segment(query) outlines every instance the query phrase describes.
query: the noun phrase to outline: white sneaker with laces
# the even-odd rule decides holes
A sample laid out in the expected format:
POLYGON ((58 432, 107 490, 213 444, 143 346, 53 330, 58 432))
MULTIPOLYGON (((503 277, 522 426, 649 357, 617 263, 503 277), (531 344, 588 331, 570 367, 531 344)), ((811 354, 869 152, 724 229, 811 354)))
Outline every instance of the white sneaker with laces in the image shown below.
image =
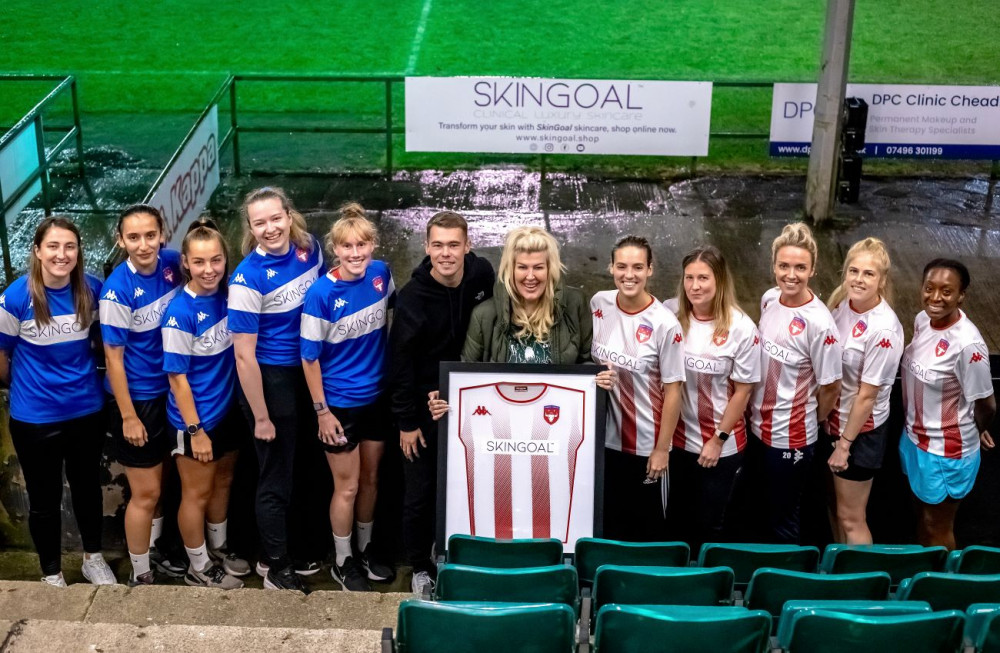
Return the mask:
POLYGON ((413 574, 411 582, 411 588, 414 594, 420 597, 429 598, 433 590, 435 584, 429 573, 425 571, 420 571, 413 574))
POLYGON ((89 559, 85 554, 82 566, 82 572, 84 577, 93 584, 98 585, 112 585, 117 584, 117 579, 101 553, 90 554, 89 559))
POLYGON ((42 582, 56 587, 62 587, 64 588, 68 586, 61 571, 54 575, 43 576, 41 579, 42 582))

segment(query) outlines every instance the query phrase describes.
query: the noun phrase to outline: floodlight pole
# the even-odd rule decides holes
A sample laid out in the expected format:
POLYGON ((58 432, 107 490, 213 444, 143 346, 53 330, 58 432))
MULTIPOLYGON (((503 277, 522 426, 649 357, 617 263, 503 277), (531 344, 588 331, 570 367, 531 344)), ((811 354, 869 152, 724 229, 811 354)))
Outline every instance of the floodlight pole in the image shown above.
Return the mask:
POLYGON ((849 62, 855 0, 828 0, 826 23, 819 81, 815 106, 815 116, 807 177, 805 214, 817 225, 832 217, 841 146, 841 126, 849 62))

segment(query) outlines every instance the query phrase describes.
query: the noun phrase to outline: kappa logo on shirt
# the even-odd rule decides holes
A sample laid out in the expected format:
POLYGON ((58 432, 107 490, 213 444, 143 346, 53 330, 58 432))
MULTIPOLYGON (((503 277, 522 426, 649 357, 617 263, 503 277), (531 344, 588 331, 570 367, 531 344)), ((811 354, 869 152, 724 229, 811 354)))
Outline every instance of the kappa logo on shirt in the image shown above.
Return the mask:
POLYGON ((828 346, 836 343, 837 342, 837 338, 831 335, 828 335, 825 339, 823 344, 828 346))
POLYGON ((277 272, 272 269, 268 268, 267 270, 266 268, 266 273, 267 279, 270 279, 277 275, 277 272))
POLYGON ((481 416, 492 415, 485 406, 480 405, 473 411, 473 415, 481 416))
POLYGON ((543 407, 543 419, 550 425, 554 425, 558 421, 560 414, 560 407, 556 405, 547 405, 543 407))
POLYGON ((646 324, 640 324, 637 329, 635 335, 636 340, 640 343, 644 343, 649 340, 653 331, 651 326, 646 324))
POLYGON ((940 339, 935 348, 935 353, 937 357, 943 356, 947 352, 950 343, 945 339, 940 339))
POLYGON ((5 308, 5 295, 0 295, 0 306, 4 306, 5 308))
POLYGON ((891 342, 887 339, 881 339, 878 344, 877 346, 881 348, 885 348, 887 349, 892 348, 892 346, 891 342))
POLYGON ((728 339, 729 332, 728 331, 722 334, 716 335, 713 338, 713 342, 715 345, 720 347, 726 343, 728 339))
POLYGON ((755 346, 759 345, 760 340, 759 337, 760 336, 755 335, 754 338, 753 345, 755 346))
POLYGON ((244 276, 241 272, 234 277, 233 282, 241 284, 246 285, 246 281, 244 276))
POLYGON ((985 358, 982 354, 978 352, 974 352, 971 357, 969 362, 972 363, 979 362, 985 360, 985 358))
POLYGON ((341 298, 337 298, 334 303, 334 308, 337 309, 341 308, 347 305, 348 303, 347 301, 341 298))
POLYGON ((789 332, 792 336, 796 336, 801 334, 805 329, 806 323, 801 317, 797 316, 791 320, 788 328, 789 332))
POLYGON ((170 283, 174 283, 174 272, 172 268, 168 267, 163 269, 163 275, 164 279, 170 283))
POLYGON ((179 324, 176 319, 177 318, 171 317, 170 317, 168 321, 166 326, 168 327, 172 327, 179 328, 179 324))
POLYGON ((118 300, 116 294, 114 290, 110 290, 105 294, 104 299, 105 299, 117 302, 118 300))
POLYGON ((197 317, 197 319, 198 323, 199 323, 210 316, 206 313, 202 312, 198 312, 197 317))
POLYGON ((307 251, 297 247, 296 252, 296 258, 301 262, 307 262, 309 254, 307 251))
POLYGON ((682 342, 683 338, 681 334, 677 333, 674 337, 672 341, 672 344, 678 344, 682 342))
POLYGON ((603 311, 600 309, 598 309, 593 312, 593 316, 599 319, 603 319, 603 311))
POLYGON ((379 276, 374 278, 372 282, 374 287, 378 293, 383 294, 384 292, 384 280, 379 276))
POLYGON ((866 332, 867 328, 867 324, 863 321, 859 320, 854 326, 852 330, 852 337, 858 338, 866 332))
POLYGON ((134 298, 137 298, 145 294, 144 290, 140 287, 136 287, 134 294, 134 298))

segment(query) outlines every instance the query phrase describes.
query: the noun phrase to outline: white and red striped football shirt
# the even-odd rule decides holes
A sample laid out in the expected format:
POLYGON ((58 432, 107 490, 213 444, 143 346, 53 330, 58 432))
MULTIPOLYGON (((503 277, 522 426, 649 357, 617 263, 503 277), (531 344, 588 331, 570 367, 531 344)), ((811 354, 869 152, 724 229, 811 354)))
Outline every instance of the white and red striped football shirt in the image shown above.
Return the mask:
POLYGON ((915 318, 913 338, 904 351, 902 365, 903 401, 906 412, 905 425, 911 439, 923 451, 954 459, 966 458, 980 449, 979 432, 974 419, 974 401, 993 395, 988 350, 978 329, 963 312, 959 320, 950 327, 941 330, 931 327, 929 316, 922 310, 915 318))
POLYGON ((780 449, 799 449, 815 442, 817 438, 817 399, 815 395, 818 386, 835 382, 842 377, 842 350, 836 325, 828 309, 815 295, 801 306, 789 307, 779 302, 780 292, 776 286, 763 294, 761 302, 761 316, 758 328, 761 340, 762 380, 756 387, 749 403, 753 433, 769 446, 780 449))
POLYGON ((556 538, 567 543, 579 452, 585 437, 584 391, 542 383, 495 383, 462 389, 459 393, 459 413, 458 438, 464 450, 470 534, 503 539, 520 538, 556 538))
POLYGON ((591 353, 593 360, 602 364, 611 363, 617 373, 617 382, 611 393, 611 409, 608 414, 605 442, 607 448, 641 456, 649 456, 655 447, 659 434, 663 400, 663 384, 684 380, 682 328, 673 314, 654 298, 647 307, 636 313, 628 313, 617 306, 617 289, 595 293, 591 301, 594 330, 591 353))
POLYGON ((862 383, 880 387, 871 413, 860 429, 861 433, 871 431, 884 423, 888 418, 890 394, 902 354, 904 341, 903 329, 893 310, 884 299, 866 313, 858 313, 853 310, 849 299, 844 299, 832 312, 843 347, 843 372, 841 392, 826 424, 827 432, 832 436, 839 437, 846 424, 862 383))
MULTIPOLYGON (((673 445, 700 455, 704 444, 714 437, 735 388, 733 382, 753 384, 761 381, 759 342, 756 326, 744 312, 733 309, 729 332, 716 338, 714 320, 704 321, 692 317, 684 342, 685 381, 681 417, 673 436, 673 445)), ((720 456, 725 457, 743 450, 746 443, 746 430, 742 415, 731 430, 732 437, 724 443, 720 456)), ((674 314, 679 310, 677 297, 663 303, 674 314)))

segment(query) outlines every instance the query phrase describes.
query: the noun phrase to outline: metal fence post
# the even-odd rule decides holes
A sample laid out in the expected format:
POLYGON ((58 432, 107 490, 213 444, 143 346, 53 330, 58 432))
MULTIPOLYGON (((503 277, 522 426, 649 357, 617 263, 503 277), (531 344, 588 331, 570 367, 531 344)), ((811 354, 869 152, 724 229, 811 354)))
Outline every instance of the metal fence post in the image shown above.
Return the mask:
POLYGON ((241 172, 239 144, 239 130, 237 112, 237 97, 236 78, 233 76, 230 86, 230 113, 232 133, 233 155, 234 174, 238 176, 241 172))
POLYGON ((71 95, 73 114, 74 125, 76 130, 76 145, 78 153, 78 166, 81 177, 85 177, 84 151, 78 99, 77 88, 75 77, 71 77, 71 95))
POLYGON ((4 199, 2 186, 0 186, 0 247, 2 247, 2 255, 5 273, 5 286, 13 281, 13 273, 7 229, 6 220, 6 212, 2 210, 4 206, 4 199))
POLYGON ((52 215, 52 203, 50 193, 50 187, 48 163, 45 149, 44 138, 43 123, 41 113, 37 113, 34 120, 36 131, 36 144, 40 170, 40 180, 42 188, 43 204, 46 217, 52 215))
POLYGON ((392 81, 386 78, 385 85, 385 128, 386 150, 386 178, 391 180, 393 173, 393 159, 392 116, 392 81))

